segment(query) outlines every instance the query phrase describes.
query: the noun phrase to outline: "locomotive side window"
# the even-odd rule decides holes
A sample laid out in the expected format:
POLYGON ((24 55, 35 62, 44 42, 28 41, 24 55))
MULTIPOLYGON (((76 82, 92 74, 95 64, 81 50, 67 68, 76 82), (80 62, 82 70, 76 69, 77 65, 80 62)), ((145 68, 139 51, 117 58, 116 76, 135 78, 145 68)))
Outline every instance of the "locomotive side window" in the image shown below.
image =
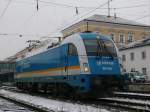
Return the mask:
POLYGON ((69 52, 68 50, 68 55, 73 56, 73 55, 77 55, 77 48, 72 44, 68 44, 69 49, 68 47, 69 52))

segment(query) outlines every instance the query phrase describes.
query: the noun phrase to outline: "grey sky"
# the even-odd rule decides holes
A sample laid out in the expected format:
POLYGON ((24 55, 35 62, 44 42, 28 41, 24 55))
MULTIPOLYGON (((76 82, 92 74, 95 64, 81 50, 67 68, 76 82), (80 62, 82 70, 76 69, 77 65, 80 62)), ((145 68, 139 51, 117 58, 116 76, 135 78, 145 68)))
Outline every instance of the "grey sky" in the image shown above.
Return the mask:
MULTIPOLYGON (((14 54, 18 51, 22 49, 27 45, 26 41, 30 39, 39 39, 40 36, 53 36, 58 34, 57 32, 64 26, 69 25, 74 23, 76 19, 88 12, 88 11, 92 9, 84 8, 79 9, 79 13, 77 16, 75 13, 75 8, 71 8, 53 5, 51 4, 39 2, 39 8, 40 8, 38 12, 36 10, 36 0, 11 0, 11 2, 9 6, 3 16, 1 16, 0 17, 0 34, 6 33, 11 35, 4 36, 0 35, 0 60, 5 58, 14 54), (16 36, 16 34, 25 34, 23 35, 25 36, 21 37, 16 36), (26 34, 30 34, 32 36, 26 36, 26 34)), ((117 16, 128 19, 132 20, 136 20, 137 22, 141 22, 141 23, 150 25, 150 11, 149 13, 150 7, 150 0, 113 0, 110 4, 110 6, 114 8, 121 7, 125 7, 139 5, 146 5, 142 7, 129 8, 125 9, 116 9, 117 16), (148 15, 149 15, 149 16, 142 19, 137 19, 145 16, 148 15)), ((41 1, 45 1, 75 6, 93 7, 97 7, 101 4, 102 4, 108 1, 106 0, 43 0, 41 1)), ((10 0, 0 0, 0 16, 3 12, 5 8, 10 0)), ((87 17, 94 14, 107 14, 107 10, 105 9, 99 9, 84 17, 87 17)), ((115 9, 111 10, 111 15, 113 15, 114 11, 114 10, 115 9)), ((103 8, 107 8, 106 4, 103 8)), ((82 19, 84 18, 79 18, 82 19)))

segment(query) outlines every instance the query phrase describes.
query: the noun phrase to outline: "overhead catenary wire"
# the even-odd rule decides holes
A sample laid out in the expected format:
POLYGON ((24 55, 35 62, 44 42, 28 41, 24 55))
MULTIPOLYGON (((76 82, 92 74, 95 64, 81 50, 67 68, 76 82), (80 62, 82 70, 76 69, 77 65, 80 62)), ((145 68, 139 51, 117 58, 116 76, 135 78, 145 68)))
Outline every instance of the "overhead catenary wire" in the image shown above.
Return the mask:
MULTIPOLYGON (((9 36, 13 37, 11 36, 20 37, 36 37, 38 35, 31 34, 27 34, 15 33, 0 33, 0 36, 9 36)), ((40 35, 41 38, 43 35, 40 35)))
POLYGON ((108 4, 109 1, 108 1, 104 3, 99 5, 99 6, 89 11, 78 18, 73 21, 74 22, 90 14, 101 7, 106 6, 104 5, 108 4))
POLYGON ((150 16, 150 14, 143 16, 136 19, 134 20, 136 21, 146 18, 150 16))
MULTIPOLYGON (((107 9, 108 11, 108 8, 96 7, 96 9, 95 7, 91 7, 77 6, 69 5, 65 4, 57 3, 52 2, 43 0, 35 0, 33 1, 37 1, 37 11, 38 9, 38 2, 41 2, 46 4, 55 5, 63 7, 71 8, 75 8, 76 14, 80 13, 79 12, 79 8, 90 8, 88 9, 93 8, 94 8, 93 10, 98 9, 107 9)), ((123 9, 134 8, 141 7, 150 6, 150 4, 142 4, 140 5, 134 5, 130 6, 118 7, 114 8, 110 7, 109 9, 111 10, 114 9, 112 10, 116 9, 114 10, 123 9)), ((145 18, 145 16, 143 17, 136 19, 138 20, 144 18, 145 18)), ((110 2, 109 0, 108 0, 107 5, 109 1, 110 2)))
MULTIPOLYGON (((38 14, 40 9, 42 8, 40 7, 39 6, 39 0, 36 0, 36 10, 26 19, 20 27, 21 27, 28 23, 32 18, 38 14)), ((35 4, 34 3, 34 5, 35 5, 35 4)))
POLYGON ((12 0, 9 0, 6 6, 0 16, 0 19, 2 19, 6 12, 8 8, 11 3, 12 0))
MULTIPOLYGON (((61 3, 50 2, 52 1, 39 0, 39 2, 43 3, 45 3, 40 5, 42 5, 46 4, 49 5, 53 5, 63 7, 69 8, 73 8, 73 9, 77 7, 79 10, 79 8, 88 9, 92 9, 97 7, 80 6, 74 5, 63 4, 61 3)), ((132 8, 143 7, 150 6, 150 4, 142 4, 138 5, 133 5, 129 6, 115 7, 110 7, 111 10, 115 9, 113 8, 118 9, 125 9, 132 8)), ((14 0, 16 1, 12 1, 15 2, 29 4, 35 4, 33 2, 29 2, 14 0)), ((109 9, 107 7, 105 8, 98 8, 101 9, 107 9, 105 10, 109 9)), ((33 1, 37 1, 38 0, 31 0, 33 1)))
MULTIPOLYGON (((76 19, 77 20, 91 13, 101 7, 102 7, 108 3, 109 2, 104 2, 106 3, 102 4, 99 6, 91 10, 85 14, 76 19)), ((37 11, 34 11, 36 12, 32 14, 23 24, 23 25, 27 23, 36 13, 37 15, 37 11)), ((60 28, 56 29, 53 33, 54 33, 61 30, 67 25, 63 26, 63 28, 60 28)), ((78 8, 77 6, 76 13, 76 14, 80 13, 78 12, 78 8)), ((37 1, 40 2, 40 0, 37 1)))
MULTIPOLYGON (((107 9, 109 8, 98 7, 91 7, 77 6, 64 4, 51 2, 50 1, 42 0, 34 0, 32 1, 37 1, 43 3, 48 4, 52 5, 50 4, 64 7, 73 8, 77 8, 76 12, 78 12, 79 8, 87 8, 91 9, 92 8, 92 12, 98 9, 107 9)), ((141 7, 149 6, 150 4, 140 4, 142 5, 137 5, 122 7, 116 7, 115 9, 123 9, 128 8, 141 7)), ((84 14, 84 15, 76 19, 77 20, 89 14, 84 14)), ((138 18, 138 20, 146 17, 144 16, 145 17, 138 18)), ((34 17, 33 16, 32 14, 30 18, 34 17)), ((111 8, 109 9, 114 9, 114 8, 109 7, 111 8)), ((10 3, 12 0, 9 0, 10 3)), ((8 10, 7 9, 8 7, 4 9, 8 10)), ((4 15, 5 13, 6 11, 4 11, 4 15)), ((31 2, 32 4, 34 3, 32 2, 31 2)), ((9 7, 10 4, 8 4, 9 7)), ((28 18, 27 22, 29 20, 28 18)), ((42 5, 41 3, 40 5, 42 5)))
MULTIPOLYGON (((86 16, 90 14, 96 10, 108 4, 109 1, 108 1, 104 3, 99 5, 99 6, 91 10, 86 13, 85 13, 76 19, 71 22, 72 23, 73 23, 86 16)), ((70 23, 66 25, 61 28, 59 28, 52 32, 52 33, 59 32, 61 30, 66 29, 64 28, 70 25, 70 23)), ((108 8, 107 7, 107 9, 108 9, 108 8)))
POLYGON ((13 0, 13 3, 18 3, 23 4, 34 5, 35 3, 33 0, 32 2, 30 1, 31 2, 27 1, 17 0, 13 0))
MULTIPOLYGON (((94 7, 90 7, 80 6, 76 6, 64 4, 51 2, 50 1, 40 0, 32 0, 37 2, 37 11, 39 8, 39 2, 41 2, 47 4, 55 5, 60 6, 71 8, 75 8, 76 12, 77 15, 79 12, 79 8, 96 8, 94 7)), ((143 4, 139 5, 135 5, 131 6, 119 7, 114 8, 110 7, 111 11, 113 9, 117 9, 115 10, 120 9, 133 8, 137 7, 141 7, 150 6, 150 4, 143 4)), ((105 8, 100 7, 98 8, 96 9, 107 9, 109 8, 105 8)), ((21 1, 24 3, 27 3, 25 2, 21 1)), ((12 0, 8 0, 10 1, 12 0)), ((19 2, 21 2, 20 0, 19 2)), ((33 5, 33 2, 32 3, 33 5)))
MULTIPOLYGON (((77 6, 64 4, 52 2, 48 1, 40 0, 38 1, 44 3, 48 4, 55 5, 63 7, 74 8, 78 7, 79 8, 86 8, 90 9, 97 8, 95 7, 91 7, 81 6, 77 6)), ((110 7, 110 9, 115 9, 113 8, 118 9, 123 9, 132 8, 141 7, 150 6, 150 4, 143 4, 139 5, 134 5, 130 6, 116 7, 110 7)), ((99 9, 109 9, 107 8, 103 8, 99 7, 99 9)))
POLYGON ((134 5, 121 7, 116 7, 116 9, 124 9, 135 8, 140 7, 144 7, 148 6, 149 8, 150 4, 142 4, 140 5, 134 5))

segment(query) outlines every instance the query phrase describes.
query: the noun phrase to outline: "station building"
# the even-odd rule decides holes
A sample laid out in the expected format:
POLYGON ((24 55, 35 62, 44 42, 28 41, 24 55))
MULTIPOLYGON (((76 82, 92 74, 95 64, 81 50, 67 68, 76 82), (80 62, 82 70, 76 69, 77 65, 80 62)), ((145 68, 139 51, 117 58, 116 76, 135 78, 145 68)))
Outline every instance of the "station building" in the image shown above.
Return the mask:
POLYGON ((129 20, 118 17, 111 16, 109 17, 105 15, 94 15, 90 17, 80 21, 68 27, 61 31, 63 35, 64 38, 74 33, 79 32, 90 31, 99 33, 105 35, 109 35, 114 41, 118 47, 121 47, 134 41, 135 41, 148 37, 150 37, 150 26, 139 23, 138 23, 134 21, 129 20))
POLYGON ((7 61, 0 61, 0 83, 5 82, 10 82, 14 81, 15 65, 15 62, 7 61))
POLYGON ((139 71, 139 72, 144 74, 147 75, 149 81, 150 79, 150 38, 146 38, 148 39, 143 39, 139 41, 134 42, 125 47, 119 49, 120 53, 120 56, 122 60, 123 68, 123 72, 139 71))

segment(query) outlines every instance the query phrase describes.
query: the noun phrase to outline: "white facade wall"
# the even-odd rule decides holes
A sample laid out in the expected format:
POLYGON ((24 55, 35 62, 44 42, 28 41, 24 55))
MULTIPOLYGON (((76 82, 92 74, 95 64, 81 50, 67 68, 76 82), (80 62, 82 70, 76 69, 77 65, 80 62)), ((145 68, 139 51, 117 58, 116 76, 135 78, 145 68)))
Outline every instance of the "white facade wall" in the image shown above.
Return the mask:
POLYGON ((122 55, 125 55, 126 59, 125 61, 122 61, 123 67, 124 70, 125 68, 126 72, 131 72, 131 69, 134 68, 136 69, 134 70, 141 72, 142 74, 142 71, 143 73, 142 68, 146 68, 147 70, 148 81, 149 79, 150 81, 150 44, 149 46, 145 46, 132 48, 130 49, 120 50, 120 56, 122 59, 122 55), (144 59, 142 59, 142 53, 143 51, 146 52, 146 58, 144 59), (134 53, 134 60, 131 60, 131 57, 130 53, 134 53))

